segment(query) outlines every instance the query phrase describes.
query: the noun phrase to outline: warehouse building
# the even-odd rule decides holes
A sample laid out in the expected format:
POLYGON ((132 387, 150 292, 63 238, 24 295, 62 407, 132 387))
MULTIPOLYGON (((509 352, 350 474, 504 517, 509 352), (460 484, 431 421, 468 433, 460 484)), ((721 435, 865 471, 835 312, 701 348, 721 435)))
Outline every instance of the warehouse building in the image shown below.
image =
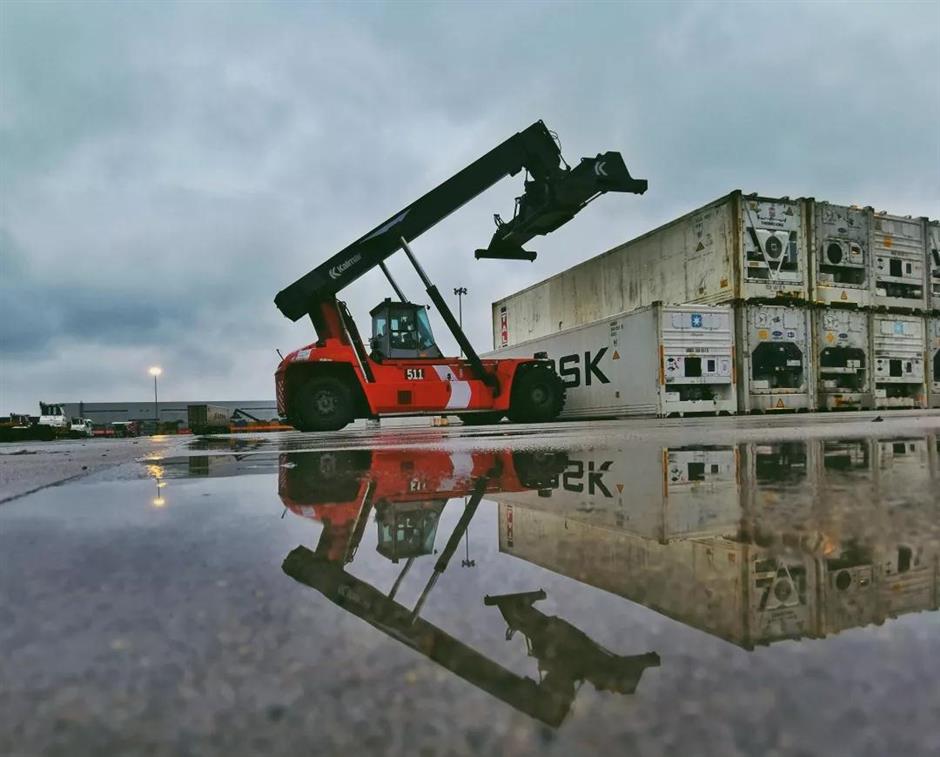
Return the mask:
MULTIPOLYGON (((90 419, 97 425, 134 421, 149 423, 154 420, 155 406, 153 402, 131 401, 133 402, 67 402, 61 404, 65 413, 69 417, 90 419)), ((229 408, 234 412, 237 408, 263 421, 276 420, 278 417, 276 402, 272 400, 236 401, 165 401, 156 403, 156 412, 159 422, 169 424, 178 423, 185 428, 187 421, 187 405, 208 404, 221 407, 229 408)))

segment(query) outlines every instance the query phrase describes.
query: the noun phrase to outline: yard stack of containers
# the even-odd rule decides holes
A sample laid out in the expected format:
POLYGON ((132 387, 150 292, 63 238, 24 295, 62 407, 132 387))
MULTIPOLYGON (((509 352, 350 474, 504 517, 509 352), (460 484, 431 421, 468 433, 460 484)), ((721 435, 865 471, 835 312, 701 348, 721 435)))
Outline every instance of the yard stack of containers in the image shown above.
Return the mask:
MULTIPOLYGON (((731 392, 736 395, 738 412, 926 407, 933 355, 927 355, 927 372, 918 379, 917 340, 922 354, 927 350, 928 312, 940 313, 940 223, 809 199, 774 198, 735 191, 648 233, 493 304, 493 330, 495 354, 512 355, 545 352, 555 360, 570 354, 572 335, 589 326, 600 332, 610 319, 625 319, 632 311, 657 304, 734 308, 734 371, 731 392)), ((651 402, 631 402, 629 411, 614 397, 587 396, 568 378, 568 401, 580 417, 654 412, 651 402)), ((661 361, 659 395, 667 397, 670 371, 679 364, 661 361)), ((640 358, 620 368, 636 372, 636 383, 644 383, 647 366, 640 358)), ((703 407, 669 409, 657 401, 655 414, 697 412, 703 407)), ((624 334, 619 346, 631 345, 624 334)))

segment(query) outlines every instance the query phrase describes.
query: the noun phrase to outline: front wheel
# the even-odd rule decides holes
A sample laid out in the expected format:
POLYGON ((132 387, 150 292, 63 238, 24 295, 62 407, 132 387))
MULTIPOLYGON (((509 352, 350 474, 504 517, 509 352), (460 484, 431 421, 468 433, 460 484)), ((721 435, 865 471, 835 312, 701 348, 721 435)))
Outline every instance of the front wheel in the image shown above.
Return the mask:
POLYGON ((341 429, 353 420, 353 405, 351 393, 346 385, 335 377, 321 377, 312 379, 302 386, 294 400, 297 429, 304 431, 329 431, 341 429))
POLYGON ((565 398, 565 387, 559 376, 547 366, 535 365, 531 367, 520 367, 513 382, 509 414, 509 418, 514 422, 544 422, 554 420, 560 413, 564 406, 565 398))

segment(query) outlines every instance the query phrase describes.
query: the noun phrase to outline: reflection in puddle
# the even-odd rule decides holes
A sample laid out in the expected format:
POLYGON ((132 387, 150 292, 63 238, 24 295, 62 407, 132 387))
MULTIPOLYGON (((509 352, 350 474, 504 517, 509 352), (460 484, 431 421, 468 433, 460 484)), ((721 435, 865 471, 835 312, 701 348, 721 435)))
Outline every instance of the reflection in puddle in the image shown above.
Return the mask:
POLYGON ((393 450, 283 453, 279 465, 279 495, 288 510, 323 523, 316 549, 298 547, 284 560, 283 571, 376 628, 520 710, 555 726, 564 719, 580 683, 590 680, 598 690, 633 694, 646 667, 660 665, 657 653, 620 656, 602 648, 570 622, 541 613, 534 605, 546 595, 540 590, 480 598, 484 605, 498 608, 506 622, 507 639, 521 630, 529 656, 538 659, 539 681, 513 673, 421 618, 421 609, 453 557, 482 498, 498 502, 498 551, 643 605, 680 622, 747 649, 785 639, 818 638, 938 606, 935 441, 922 439, 892 440, 834 440, 661 448, 640 444, 556 452, 393 450), (370 519, 377 528, 376 549, 394 572, 387 595, 347 571, 370 519), (434 567, 416 603, 409 610, 394 597, 416 559, 436 556, 434 567), (456 527, 437 552, 442 511, 452 499, 463 509, 456 527), (904 503, 905 520, 895 519, 891 502, 904 503))
POLYGON ((568 621, 542 613, 534 604, 547 597, 543 590, 483 597, 483 604, 496 607, 505 619, 507 642, 519 631, 525 638, 528 655, 538 661, 539 680, 514 673, 420 617, 423 606, 455 554, 484 495, 545 487, 564 470, 565 456, 559 453, 487 452, 456 454, 434 451, 350 452, 282 455, 278 487, 284 504, 293 512, 322 521, 323 528, 315 551, 299 546, 285 558, 282 570, 294 579, 321 592, 327 599, 483 690, 547 724, 558 725, 565 719, 581 683, 589 680, 598 690, 633 694, 646 667, 660 665, 657 653, 621 656, 604 649, 568 621), (466 497, 460 519, 437 558, 431 575, 411 610, 394 599, 415 559, 433 553, 440 515, 449 498, 466 497), (372 507, 378 527, 377 551, 392 563, 406 560, 387 595, 344 570, 345 565, 353 560, 372 507))

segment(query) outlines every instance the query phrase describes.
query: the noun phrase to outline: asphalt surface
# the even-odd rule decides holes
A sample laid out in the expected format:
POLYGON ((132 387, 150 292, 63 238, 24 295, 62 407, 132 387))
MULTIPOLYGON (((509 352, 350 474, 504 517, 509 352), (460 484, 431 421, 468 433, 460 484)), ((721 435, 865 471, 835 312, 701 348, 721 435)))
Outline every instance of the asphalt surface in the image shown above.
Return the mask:
POLYGON ((940 414, 873 413, 508 426, 358 430, 325 435, 282 434, 194 439, 172 438, 11 445, 0 451, 0 755, 385 753, 390 754, 637 754, 924 755, 940 753, 940 575, 940 414))

